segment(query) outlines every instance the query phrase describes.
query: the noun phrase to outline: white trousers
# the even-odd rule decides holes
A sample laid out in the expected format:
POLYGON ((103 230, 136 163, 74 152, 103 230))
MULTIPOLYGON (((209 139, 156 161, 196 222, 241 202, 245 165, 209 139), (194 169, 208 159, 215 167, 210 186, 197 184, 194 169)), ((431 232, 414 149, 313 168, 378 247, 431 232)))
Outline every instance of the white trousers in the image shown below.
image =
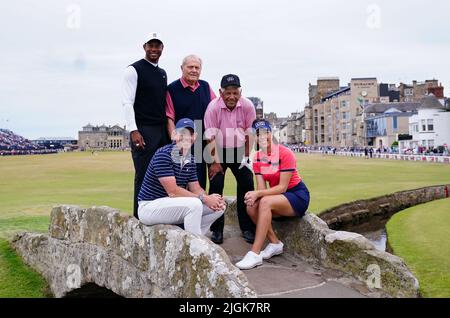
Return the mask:
POLYGON ((214 211, 202 203, 198 198, 184 197, 180 197, 174 198, 167 197, 149 201, 139 201, 138 212, 139 219, 144 225, 166 224, 179 224, 184 223, 184 229, 192 233, 205 235, 213 222, 223 215, 224 211, 214 211))

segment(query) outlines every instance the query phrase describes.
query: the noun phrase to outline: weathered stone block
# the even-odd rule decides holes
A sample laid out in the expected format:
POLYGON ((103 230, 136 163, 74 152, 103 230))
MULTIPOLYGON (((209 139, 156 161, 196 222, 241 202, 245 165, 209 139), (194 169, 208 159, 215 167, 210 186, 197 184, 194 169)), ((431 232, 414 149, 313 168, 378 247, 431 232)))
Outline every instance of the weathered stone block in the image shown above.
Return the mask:
POLYGON ((173 226, 162 225, 147 227, 134 218, 107 207, 94 207, 86 210, 72 206, 60 206, 53 208, 49 230, 50 235, 27 233, 17 234, 12 242, 13 246, 26 263, 41 273, 48 282, 52 291, 56 297, 61 297, 69 292, 91 283, 107 288, 119 295, 132 297, 256 297, 256 292, 242 272, 232 264, 223 249, 202 236, 192 234, 173 226))

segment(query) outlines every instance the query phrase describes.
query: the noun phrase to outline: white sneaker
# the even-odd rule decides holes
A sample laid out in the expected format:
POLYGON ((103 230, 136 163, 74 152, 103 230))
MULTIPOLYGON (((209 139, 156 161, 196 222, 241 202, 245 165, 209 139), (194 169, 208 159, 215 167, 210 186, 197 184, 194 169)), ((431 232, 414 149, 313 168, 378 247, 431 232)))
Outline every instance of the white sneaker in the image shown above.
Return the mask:
POLYGON ((261 255, 263 259, 269 259, 274 256, 277 255, 279 255, 283 253, 283 248, 284 244, 280 241, 280 242, 276 244, 272 243, 269 243, 263 251, 261 251, 260 255, 261 255))
POLYGON ((251 269, 259 265, 262 265, 263 261, 261 254, 259 255, 251 251, 249 251, 242 260, 235 264, 238 268, 245 270, 247 269, 251 269))

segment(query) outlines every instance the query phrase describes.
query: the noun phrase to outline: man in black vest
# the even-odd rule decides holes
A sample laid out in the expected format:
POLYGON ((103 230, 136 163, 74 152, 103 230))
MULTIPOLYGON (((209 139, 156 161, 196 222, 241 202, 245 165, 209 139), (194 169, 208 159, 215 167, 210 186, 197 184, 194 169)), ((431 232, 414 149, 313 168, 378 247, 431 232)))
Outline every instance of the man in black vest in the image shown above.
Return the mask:
POLYGON ((168 120, 167 124, 169 136, 171 136, 177 122, 182 118, 188 118, 196 122, 197 135, 199 136, 191 149, 197 164, 197 174, 200 185, 203 189, 206 189, 206 183, 207 173, 205 160, 203 157, 203 150, 207 144, 203 139, 204 128, 203 121, 207 107, 211 100, 217 98, 207 82, 199 79, 202 68, 202 61, 197 55, 189 55, 184 58, 181 65, 182 77, 169 85, 168 88, 166 104, 166 113, 168 120))
POLYGON ((134 202, 133 215, 138 218, 137 211, 138 203, 137 198, 149 163, 157 149, 171 142, 167 134, 167 119, 165 113, 165 106, 167 87, 167 76, 165 70, 158 67, 158 62, 164 47, 163 43, 157 33, 152 33, 148 40, 143 46, 145 53, 145 58, 138 61, 125 68, 123 104, 125 111, 126 122, 130 132, 132 157, 135 169, 134 192, 134 202))

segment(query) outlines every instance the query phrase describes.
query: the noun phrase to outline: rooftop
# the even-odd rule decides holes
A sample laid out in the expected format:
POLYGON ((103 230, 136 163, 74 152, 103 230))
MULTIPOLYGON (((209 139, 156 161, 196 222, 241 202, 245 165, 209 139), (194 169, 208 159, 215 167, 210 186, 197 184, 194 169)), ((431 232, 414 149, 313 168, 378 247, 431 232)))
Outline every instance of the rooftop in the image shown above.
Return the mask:
POLYGON ((365 113, 374 114, 379 114, 384 113, 390 109, 394 108, 402 112, 414 112, 420 109, 444 109, 443 105, 439 101, 434 95, 428 95, 423 98, 420 102, 403 102, 381 103, 375 103, 367 105, 364 109, 365 113))
POLYGON ((350 79, 353 81, 354 80, 377 80, 377 78, 375 77, 369 77, 365 78, 354 78, 350 79))
POLYGON ((76 138, 70 137, 41 137, 35 140, 38 141, 56 141, 54 140, 63 141, 70 141, 77 140, 76 138))
POLYGON ((349 87, 346 87, 342 88, 327 95, 321 100, 324 101, 328 99, 341 94, 345 92, 350 91, 351 88, 349 87))

